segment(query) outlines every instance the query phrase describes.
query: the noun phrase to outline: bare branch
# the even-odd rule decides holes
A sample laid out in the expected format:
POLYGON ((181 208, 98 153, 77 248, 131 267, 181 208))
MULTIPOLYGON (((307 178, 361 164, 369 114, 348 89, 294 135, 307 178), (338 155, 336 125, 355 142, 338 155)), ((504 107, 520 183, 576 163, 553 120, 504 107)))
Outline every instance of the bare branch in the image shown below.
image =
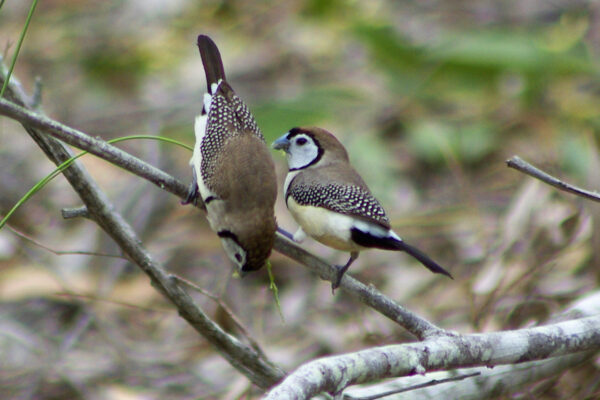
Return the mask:
POLYGON ((478 366, 490 367, 572 355, 579 352, 600 350, 600 292, 585 299, 585 306, 581 305, 577 313, 569 312, 565 315, 594 315, 590 317, 580 318, 532 328, 488 333, 438 337, 415 343, 378 347, 354 353, 324 358, 309 362, 300 367, 275 388, 268 393, 265 399, 307 399, 321 392, 339 393, 347 386, 386 378, 422 374, 432 371, 478 366))
MULTIPOLYGON (((81 198, 91 217, 119 246, 123 252, 149 276, 154 286, 177 307, 180 315, 189 322, 191 326, 209 341, 226 360, 259 387, 267 388, 285 376, 283 371, 251 348, 225 332, 204 313, 187 293, 169 277, 162 265, 156 262, 144 247, 132 228, 121 215, 114 211, 114 207, 80 163, 76 162, 64 170, 63 174, 73 188, 81 198)), ((32 138, 42 149, 50 160, 58 165, 71 158, 72 154, 62 143, 44 133, 37 124, 26 123, 22 124, 32 138)), ((26 97, 22 97, 18 87, 13 83, 17 80, 11 79, 7 92, 7 97, 17 104, 27 105, 26 97)), ((177 187, 177 183, 168 175, 147 164, 141 168, 153 172, 152 176, 161 176, 172 187, 177 187)), ((131 161, 131 157, 125 153, 115 154, 113 149, 108 149, 109 157, 122 156, 131 161)), ((36 114, 20 107, 19 113, 35 117, 36 114)), ((14 110, 14 105, 2 99, 3 104, 11 106, 14 110)), ((184 186, 180 192, 183 197, 185 190, 184 186)), ((0 82, 5 75, 0 74, 0 82)), ((88 139, 79 137, 84 142, 88 139)), ((41 120, 46 119, 37 115, 41 120)), ((62 127, 55 128, 60 131, 62 127)), ((135 163, 137 169, 140 165, 135 163)))
MULTIPOLYGON (((20 122, 28 127, 32 126, 43 132, 74 146, 78 147, 125 169, 184 199, 187 197, 187 186, 168 174, 107 143, 102 140, 93 138, 80 131, 68 127, 56 121, 4 100, 0 98, 0 115, 6 115, 20 122)), ((353 297, 361 301, 402 326, 418 338, 422 339, 433 336, 447 334, 447 332, 399 305, 374 288, 363 284, 346 274, 342 280, 340 287, 353 297)), ((336 269, 329 264, 299 247, 296 243, 286 239, 283 234, 278 231, 274 247, 279 252, 306 266, 325 280, 331 281, 337 277, 336 269)))
POLYGON ((593 201, 600 202, 600 193, 585 190, 565 182, 537 168, 518 157, 519 156, 514 156, 506 161, 507 166, 517 170, 533 177, 559 189, 593 201))

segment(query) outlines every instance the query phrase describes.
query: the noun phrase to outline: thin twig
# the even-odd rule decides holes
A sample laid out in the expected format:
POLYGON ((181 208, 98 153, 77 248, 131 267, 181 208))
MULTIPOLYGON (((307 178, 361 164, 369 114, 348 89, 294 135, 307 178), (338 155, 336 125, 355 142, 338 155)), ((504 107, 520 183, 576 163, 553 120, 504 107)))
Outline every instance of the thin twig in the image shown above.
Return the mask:
POLYGON ((182 284, 198 292, 212 300, 222 309, 233 322, 235 326, 239 329, 242 334, 248 341, 251 346, 258 352, 262 353, 262 350, 257 342, 252 337, 249 331, 229 306, 218 296, 202 288, 190 281, 186 279, 173 274, 171 274, 171 278, 180 284, 182 284))
POLYGON ((56 255, 83 255, 103 257, 114 258, 118 258, 127 260, 127 258, 121 255, 110 254, 97 252, 80 251, 76 251, 56 250, 49 247, 43 244, 24 233, 7 224, 6 227, 19 237, 35 245, 56 255))
POLYGON ((514 156, 506 161, 507 166, 517 170, 533 177, 559 189, 593 201, 600 202, 600 193, 586 190, 575 186, 565 182, 533 166, 517 156, 514 156))
POLYGON ((154 307, 145 307, 138 304, 130 303, 109 298, 105 298, 93 295, 87 295, 68 291, 66 292, 58 292, 54 294, 58 297, 76 299, 88 301, 95 303, 104 303, 112 305, 138 310, 146 312, 159 313, 171 313, 174 311, 170 308, 164 308, 162 309, 154 307))
POLYGON ((90 219, 90 214, 85 206, 80 206, 82 207, 70 208, 63 208, 61 211, 62 217, 65 219, 79 218, 83 218, 90 219))
POLYGON ((481 375, 481 372, 473 372, 475 373, 466 374, 448 378, 438 380, 434 379, 430 381, 400 389, 392 390, 374 395, 370 396, 360 397, 348 397, 354 400, 375 400, 392 395, 410 391, 416 390, 441 384, 450 382, 463 380, 472 377, 481 375))

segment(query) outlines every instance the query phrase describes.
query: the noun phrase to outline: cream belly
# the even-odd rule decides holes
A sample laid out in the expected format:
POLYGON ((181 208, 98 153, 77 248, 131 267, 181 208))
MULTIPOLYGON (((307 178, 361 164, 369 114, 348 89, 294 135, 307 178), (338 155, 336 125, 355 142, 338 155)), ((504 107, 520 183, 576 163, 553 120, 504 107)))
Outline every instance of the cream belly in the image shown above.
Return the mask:
POLYGON ((339 250, 346 251, 358 251, 364 248, 352 242, 350 231, 354 224, 354 219, 349 216, 333 212, 323 208, 311 206, 304 206, 300 205, 290 196, 287 201, 287 205, 289 210, 296 221, 305 233, 314 239, 326 245, 339 250))

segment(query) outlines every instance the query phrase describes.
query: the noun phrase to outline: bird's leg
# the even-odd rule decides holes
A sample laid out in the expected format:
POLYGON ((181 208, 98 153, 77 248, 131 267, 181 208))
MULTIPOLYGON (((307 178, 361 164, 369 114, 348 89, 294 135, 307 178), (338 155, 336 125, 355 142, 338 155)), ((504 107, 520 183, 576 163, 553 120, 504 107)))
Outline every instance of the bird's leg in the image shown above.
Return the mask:
POLYGON ((182 200, 181 203, 183 205, 189 204, 191 203, 196 204, 197 199, 199 195, 198 185, 197 180, 196 173, 194 168, 192 168, 192 182, 191 182, 188 190, 188 194, 185 200, 182 200))
POLYGON ((339 286, 342 278, 344 274, 348 269, 353 262, 357 259, 359 255, 359 251, 354 251, 350 253, 350 257, 346 264, 342 266, 338 265, 335 266, 337 270, 337 275, 335 279, 332 283, 332 295, 339 286))
POLYGON ((278 232, 287 238, 293 241, 294 240, 293 235, 289 232, 278 226, 277 229, 278 232))

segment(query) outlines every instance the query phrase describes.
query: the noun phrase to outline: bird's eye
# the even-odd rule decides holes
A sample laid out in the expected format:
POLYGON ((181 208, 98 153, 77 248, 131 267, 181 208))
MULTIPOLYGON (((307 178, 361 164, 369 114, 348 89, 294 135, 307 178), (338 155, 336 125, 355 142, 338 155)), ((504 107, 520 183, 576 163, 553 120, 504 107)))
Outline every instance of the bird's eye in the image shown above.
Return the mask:
POLYGON ((305 138, 298 138, 296 142, 297 144, 297 145, 301 146, 307 143, 307 139, 305 138))
POLYGON ((235 253, 235 257, 238 262, 241 262, 242 261, 242 257, 239 253, 235 253))

